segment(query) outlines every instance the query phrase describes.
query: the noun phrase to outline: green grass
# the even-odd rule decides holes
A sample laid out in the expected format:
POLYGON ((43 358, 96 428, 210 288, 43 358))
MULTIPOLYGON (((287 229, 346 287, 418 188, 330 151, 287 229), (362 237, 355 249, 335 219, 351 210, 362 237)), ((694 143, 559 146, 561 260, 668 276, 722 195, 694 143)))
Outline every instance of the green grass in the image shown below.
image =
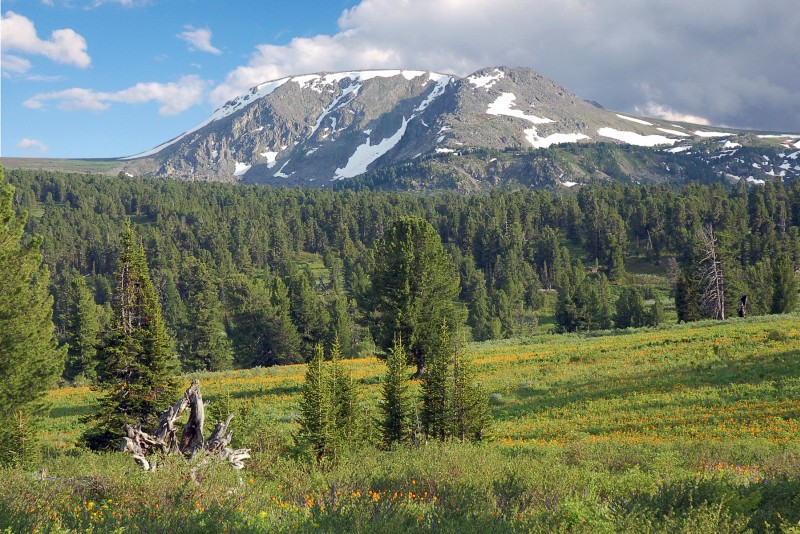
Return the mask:
MULTIPOLYGON (((32 466, 0 469, 0 527, 18 531, 94 531, 255 532, 319 531, 330 532, 697 532, 786 531, 800 527, 800 404, 800 315, 785 315, 579 335, 549 335, 472 344, 469 351, 489 397, 494 422, 488 440, 477 444, 435 443, 386 451, 359 445, 330 462, 317 466, 293 445, 303 365, 183 376, 200 378, 211 415, 226 402, 236 415, 233 427, 236 445, 251 447, 253 456, 241 474, 209 461, 168 458, 154 474, 141 472, 130 457, 117 453, 93 454, 75 447, 81 415, 89 412, 94 394, 88 387, 53 390, 49 397, 52 407, 43 437, 48 446, 43 458, 32 466)), ((367 418, 374 417, 383 363, 372 358, 345 362, 359 383, 367 418)))

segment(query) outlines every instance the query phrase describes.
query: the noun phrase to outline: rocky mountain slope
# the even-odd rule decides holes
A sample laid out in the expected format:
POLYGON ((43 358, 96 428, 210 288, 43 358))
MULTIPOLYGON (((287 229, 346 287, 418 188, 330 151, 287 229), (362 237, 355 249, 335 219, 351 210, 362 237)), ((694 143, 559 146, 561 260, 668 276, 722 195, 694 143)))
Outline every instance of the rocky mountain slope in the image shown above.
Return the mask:
MULTIPOLYGON (((533 149, 609 143, 619 146, 652 147, 653 153, 692 155, 722 177, 758 181, 773 176, 800 176, 800 135, 769 135, 633 117, 614 112, 576 96, 554 82, 527 68, 486 68, 465 78, 425 71, 393 70, 311 74, 266 82, 222 106, 202 125, 144 153, 124 159, 126 170, 189 180, 237 181, 281 185, 323 186, 389 168, 432 159, 447 162, 443 171, 488 184, 503 182, 502 160, 467 156, 499 150, 523 155, 533 149)), ((573 162, 568 165, 552 161, 537 171, 553 183, 570 184, 603 171, 573 162)), ((662 169, 647 169, 614 155, 616 168, 652 177, 670 173, 662 169)), ((656 165, 667 165, 661 158, 656 165)))

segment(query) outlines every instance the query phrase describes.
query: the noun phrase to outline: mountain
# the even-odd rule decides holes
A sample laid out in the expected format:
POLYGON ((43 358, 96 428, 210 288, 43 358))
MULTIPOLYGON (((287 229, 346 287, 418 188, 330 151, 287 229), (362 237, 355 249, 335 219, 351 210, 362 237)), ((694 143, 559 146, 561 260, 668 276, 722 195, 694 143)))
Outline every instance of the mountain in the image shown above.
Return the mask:
POLYGON ((491 151, 502 151, 522 158, 550 183, 572 184, 597 174, 611 175, 569 146, 590 147, 599 143, 610 143, 616 148, 604 166, 623 175, 660 179, 674 171, 665 169, 678 153, 708 167, 716 176, 757 181, 773 176, 800 176, 800 135, 768 136, 744 131, 633 117, 607 110, 575 95, 529 68, 485 68, 465 78, 427 71, 389 70, 310 74, 269 81, 226 103, 201 125, 146 152, 123 159, 125 171, 190 180, 236 181, 280 185, 323 186, 392 168, 415 167, 424 161, 445 162, 438 171, 449 175, 469 190, 506 181, 503 176, 522 172, 491 151), (535 150, 551 147, 576 157, 548 158, 535 150), (631 159, 624 154, 629 146, 652 147, 631 159))

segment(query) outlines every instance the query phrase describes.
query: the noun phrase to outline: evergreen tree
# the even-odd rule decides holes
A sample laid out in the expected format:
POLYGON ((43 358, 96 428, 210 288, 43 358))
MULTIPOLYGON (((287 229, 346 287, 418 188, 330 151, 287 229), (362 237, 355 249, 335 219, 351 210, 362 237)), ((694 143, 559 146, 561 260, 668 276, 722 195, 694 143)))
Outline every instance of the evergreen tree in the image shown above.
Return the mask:
POLYGON ((40 400, 48 388, 52 386, 64 368, 64 349, 57 349, 52 319, 54 301, 48 292, 49 272, 42 260, 42 238, 23 239, 23 235, 27 214, 16 215, 13 208, 14 188, 6 183, 0 166, 0 463, 23 461, 30 457, 35 434, 35 419, 41 412, 40 400))
POLYGON ((193 257, 189 257, 184 260, 182 267, 181 290, 186 308, 186 318, 179 330, 179 353, 182 370, 187 371, 217 371, 231 368, 233 356, 230 343, 224 330, 221 305, 217 283, 207 266, 193 257))
POLYGON ((689 265, 681 269, 676 285, 675 294, 675 304, 679 322, 697 321, 703 318, 703 311, 702 296, 697 288, 699 283, 696 271, 691 263, 689 265))
POLYGON ((440 343, 438 338, 439 330, 443 322, 451 332, 458 326, 460 315, 454 306, 459 287, 459 277, 454 271, 450 257, 443 248, 440 238, 432 226, 424 219, 413 217, 402 217, 386 230, 384 239, 377 245, 372 285, 375 296, 376 320, 374 330, 374 336, 379 346, 388 351, 392 345, 395 333, 402 336, 410 359, 417 367, 417 374, 421 375, 427 358, 437 350, 440 343))
POLYGON ((647 326, 657 326, 664 321, 665 313, 664 306, 659 295, 656 292, 654 302, 650 308, 647 313, 646 320, 647 326))
POLYGON ((281 278, 276 276, 272 279, 270 287, 270 303, 273 315, 269 325, 269 338, 275 354, 281 356, 276 363, 299 363, 304 360, 301 353, 301 338, 297 328, 291 319, 291 302, 288 288, 281 278))
POLYGON ((66 341, 68 345, 64 378, 71 380, 81 378, 92 381, 96 379, 96 359, 97 345, 105 311, 95 303, 92 293, 87 286, 85 278, 78 273, 70 273, 65 293, 66 306, 65 315, 62 319, 66 330, 66 341))
POLYGON ((357 433, 357 419, 358 413, 356 388, 351 375, 341 363, 341 353, 338 337, 331 343, 329 370, 326 377, 328 384, 327 390, 329 395, 331 433, 335 440, 334 447, 336 451, 348 445, 357 433))
POLYGON ((616 303, 616 312, 614 319, 616 327, 622 329, 632 327, 640 327, 647 324, 647 314, 644 305, 644 300, 642 295, 638 288, 634 287, 624 287, 616 303))
POLYGON ((306 445, 315 455, 319 462, 331 449, 330 422, 330 395, 328 391, 329 383, 325 376, 324 361, 324 350, 321 344, 318 344, 314 354, 306 369, 305 379, 301 391, 302 396, 300 407, 300 441, 306 445))
POLYGON ((771 312, 772 314, 787 313, 793 311, 797 300, 798 285, 796 280, 792 261, 786 253, 780 255, 773 265, 773 286, 771 312))
POLYGON ((334 296, 330 305, 330 313, 331 321, 330 325, 331 333, 330 338, 338 338, 341 347, 342 357, 347 358, 355 356, 353 337, 355 326, 353 317, 356 312, 351 302, 347 299, 346 295, 342 293, 334 296))
POLYGON ((450 434, 461 441, 478 441, 482 439, 491 417, 489 411, 486 394, 480 384, 476 382, 474 370, 467 360, 463 339, 456 344, 453 356, 453 369, 450 396, 451 423, 450 434))
POLYGON ((117 283, 114 299, 114 316, 98 350, 98 384, 102 394, 97 412, 85 420, 95 423, 84 434, 85 442, 93 449, 114 448, 124 433, 124 424, 151 426, 156 424, 161 413, 178 393, 174 376, 177 361, 172 351, 172 344, 167 332, 160 305, 150 277, 143 246, 128 221, 122 234, 117 269, 117 283))
POLYGON ((450 393, 449 380, 452 355, 452 344, 447 324, 443 323, 438 337, 439 343, 437 349, 427 354, 426 372, 422 375, 421 390, 421 397, 422 405, 420 417, 423 432, 427 436, 434 439, 444 440, 448 436, 450 427, 450 393))
POLYGON ((407 361, 401 338, 397 335, 386 361, 386 373, 383 378, 382 391, 382 400, 380 407, 382 417, 380 422, 383 445, 389 448, 392 444, 406 442, 411 434, 411 421, 413 406, 407 379, 407 361))

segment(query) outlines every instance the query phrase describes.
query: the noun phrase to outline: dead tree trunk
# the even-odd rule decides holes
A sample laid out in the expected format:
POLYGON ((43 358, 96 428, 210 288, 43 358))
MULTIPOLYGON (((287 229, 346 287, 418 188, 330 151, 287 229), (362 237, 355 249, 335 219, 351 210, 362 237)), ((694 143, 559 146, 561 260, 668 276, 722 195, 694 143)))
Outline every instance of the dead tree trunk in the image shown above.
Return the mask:
POLYGON ((209 439, 205 440, 203 433, 205 415, 199 380, 193 380, 191 385, 180 400, 163 412, 158 428, 153 435, 143 432, 140 425, 135 426, 125 425, 126 436, 121 442, 121 451, 131 453, 133 457, 146 471, 155 470, 155 463, 147 458, 155 453, 162 455, 173 454, 182 454, 190 457, 202 451, 226 461, 235 469, 243 469, 245 459, 250 458, 249 449, 232 449, 228 447, 232 438, 232 433, 227 430, 234 415, 230 415, 225 422, 217 424, 209 439), (188 407, 190 410, 189 419, 184 427, 179 443, 175 424, 188 407))
POLYGON ((701 269, 700 276, 703 292, 703 303, 708 315, 718 320, 725 320, 725 303, 724 280, 722 264, 712 226, 708 224, 703 227, 700 233, 701 244, 704 255, 701 261, 701 269))

